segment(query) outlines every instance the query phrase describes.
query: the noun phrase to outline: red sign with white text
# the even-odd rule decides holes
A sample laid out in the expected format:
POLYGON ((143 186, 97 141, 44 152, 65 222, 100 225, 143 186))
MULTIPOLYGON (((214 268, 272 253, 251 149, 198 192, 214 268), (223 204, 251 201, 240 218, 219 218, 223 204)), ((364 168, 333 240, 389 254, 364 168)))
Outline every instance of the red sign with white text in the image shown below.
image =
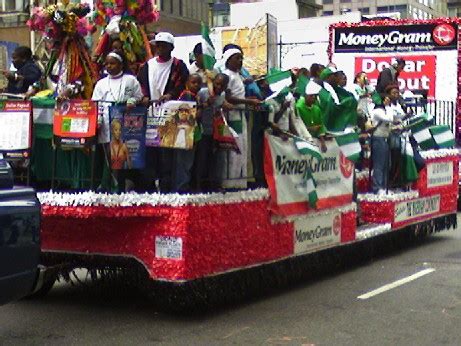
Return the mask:
MULTIPOLYGON (((406 62, 405 70, 399 74, 399 86, 400 90, 428 90, 428 97, 435 97, 436 73, 436 56, 432 55, 415 55, 413 56, 401 56, 406 62)), ((375 87, 380 72, 391 64, 394 58, 393 56, 363 56, 355 58, 355 73, 362 71, 366 72, 371 85, 375 87)))
POLYGON ((53 133, 58 144, 77 147, 86 146, 95 140, 97 127, 97 118, 98 114, 97 109, 97 102, 86 100, 64 100, 64 101, 56 105, 53 120, 53 133))

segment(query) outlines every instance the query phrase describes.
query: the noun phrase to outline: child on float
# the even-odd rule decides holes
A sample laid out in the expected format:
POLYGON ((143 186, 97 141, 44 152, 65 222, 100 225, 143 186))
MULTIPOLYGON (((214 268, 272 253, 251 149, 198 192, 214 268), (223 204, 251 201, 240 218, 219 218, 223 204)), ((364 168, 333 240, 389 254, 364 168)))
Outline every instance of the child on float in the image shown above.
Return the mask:
MULTIPOLYGON (((104 154, 103 176, 100 189, 107 191, 111 189, 111 180, 109 174, 110 170, 109 165, 110 160, 109 156, 110 150, 109 146, 110 138, 110 126, 109 109, 112 104, 126 104, 127 111, 135 107, 141 100, 143 96, 139 82, 133 75, 127 73, 127 64, 122 51, 112 51, 105 57, 105 65, 108 75, 97 82, 93 91, 92 100, 99 102, 98 131, 98 142, 103 149, 104 154)), ((120 171, 115 173, 120 175, 120 171)), ((123 189, 123 180, 121 186, 123 189)))
MULTIPOLYGON (((194 161, 194 154, 195 148, 191 149, 185 149, 186 145, 184 141, 184 149, 179 149, 178 146, 182 144, 181 137, 185 136, 185 129, 181 129, 181 125, 178 125, 178 133, 176 137, 175 148, 173 154, 174 158, 173 165, 173 179, 172 186, 173 192, 178 192, 182 193, 190 191, 191 174, 194 161)), ((202 78, 198 73, 194 73, 189 76, 186 85, 186 89, 181 93, 178 99, 180 101, 190 101, 197 102, 198 93, 202 85, 202 78)), ((200 129, 197 125, 194 134, 194 141, 200 136, 200 129)), ((186 128, 191 126, 188 120, 184 119, 186 128)))
POLYGON ((247 184, 248 138, 246 112, 246 106, 257 106, 261 104, 261 100, 245 98, 245 89, 244 80, 240 73, 243 62, 243 54, 239 49, 233 48, 226 51, 223 56, 223 60, 226 68, 223 72, 229 76, 229 80, 228 91, 226 95, 226 100, 234 106, 233 109, 227 112, 228 122, 229 126, 233 128, 239 136, 236 140, 240 153, 233 151, 227 151, 226 168, 224 173, 223 188, 237 189, 246 188, 247 184))
POLYGON ((234 107, 225 100, 225 92, 228 86, 229 78, 226 74, 220 73, 215 76, 213 83, 212 91, 205 87, 200 90, 198 94, 199 112, 198 119, 202 132, 201 138, 197 143, 193 171, 193 183, 194 187, 197 191, 204 190, 211 190, 217 187, 218 181, 222 174, 223 166, 218 164, 220 161, 218 157, 225 155, 225 151, 219 151, 215 152, 214 148, 213 133, 213 119, 221 114, 223 110, 230 110, 234 107))

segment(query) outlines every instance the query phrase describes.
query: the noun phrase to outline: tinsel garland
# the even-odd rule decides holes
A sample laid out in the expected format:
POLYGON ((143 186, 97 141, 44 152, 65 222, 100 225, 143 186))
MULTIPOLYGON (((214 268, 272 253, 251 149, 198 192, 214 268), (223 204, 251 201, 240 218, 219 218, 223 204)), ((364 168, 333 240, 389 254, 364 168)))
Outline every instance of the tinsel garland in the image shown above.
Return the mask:
POLYGON ((433 150, 421 151, 420 153, 422 157, 423 158, 427 160, 430 159, 447 157, 454 156, 458 156, 460 153, 459 149, 439 149, 437 150, 433 150))
POLYGON ((391 191, 390 190, 390 194, 379 195, 370 193, 366 194, 358 194, 357 199, 360 202, 395 202, 407 200, 417 198, 419 197, 419 192, 417 191, 400 192, 398 193, 391 191))
POLYGON ((181 194, 173 194, 147 193, 141 194, 133 192, 118 194, 97 193, 91 191, 75 193, 50 192, 36 193, 42 205, 50 206, 71 207, 83 206, 106 207, 114 207, 153 206, 169 206, 176 207, 190 205, 197 205, 195 206, 218 204, 228 204, 246 202, 267 200, 269 196, 267 189, 255 189, 242 191, 223 193, 181 194))
POLYGON ((392 231, 391 223, 384 223, 386 224, 372 225, 367 225, 363 227, 358 229, 356 235, 356 240, 359 241, 364 240, 378 236, 386 233, 392 231))

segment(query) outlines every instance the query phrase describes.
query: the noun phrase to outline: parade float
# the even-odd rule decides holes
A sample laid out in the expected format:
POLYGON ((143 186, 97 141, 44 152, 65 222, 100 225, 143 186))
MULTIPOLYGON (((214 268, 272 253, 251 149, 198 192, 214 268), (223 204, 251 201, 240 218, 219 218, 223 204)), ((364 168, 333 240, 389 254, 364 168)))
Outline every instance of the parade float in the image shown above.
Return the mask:
MULTIPOLYGON (((434 145, 421 153, 426 165, 411 186, 404 191, 390 191, 384 195, 369 194, 369 171, 355 172, 350 145, 329 141, 326 153, 321 153, 314 143, 293 138, 282 138, 265 133, 264 161, 267 189, 190 194, 130 193, 113 194, 91 191, 69 192, 52 191, 38 193, 42 208, 42 262, 50 271, 41 293, 50 289, 57 277, 67 278, 75 268, 86 268, 96 278, 118 272, 154 297, 158 303, 181 309, 231 302, 303 279, 313 273, 321 273, 325 262, 340 268, 345 262, 342 256, 357 257, 370 255, 378 248, 456 227, 459 165, 458 150, 449 148, 454 143, 444 144, 437 140, 437 132, 427 128, 434 145)), ((74 137, 78 144, 88 137, 83 133, 72 134, 72 121, 81 124, 86 112, 77 112, 71 116, 67 110, 64 137, 74 137)), ((1 116, 11 118, 11 107, 2 108, 1 116)), ((22 141, 23 149, 29 149, 30 141, 22 141)), ((0 150, 12 149, 4 142, 0 150)), ((86 101, 78 107, 89 107, 90 101, 86 101)), ((15 127, 24 129, 26 125, 17 123, 15 127)))

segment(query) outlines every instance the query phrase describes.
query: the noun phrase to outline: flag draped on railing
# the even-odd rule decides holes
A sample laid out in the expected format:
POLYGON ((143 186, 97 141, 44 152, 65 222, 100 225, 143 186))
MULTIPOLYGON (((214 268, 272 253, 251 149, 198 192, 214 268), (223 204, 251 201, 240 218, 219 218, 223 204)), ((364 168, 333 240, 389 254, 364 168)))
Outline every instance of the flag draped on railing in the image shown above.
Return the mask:
POLYGON ((345 157, 351 161, 356 162, 358 161, 360 157, 361 147, 359 142, 359 138, 357 133, 353 132, 347 134, 336 136, 335 139, 342 153, 345 157))

